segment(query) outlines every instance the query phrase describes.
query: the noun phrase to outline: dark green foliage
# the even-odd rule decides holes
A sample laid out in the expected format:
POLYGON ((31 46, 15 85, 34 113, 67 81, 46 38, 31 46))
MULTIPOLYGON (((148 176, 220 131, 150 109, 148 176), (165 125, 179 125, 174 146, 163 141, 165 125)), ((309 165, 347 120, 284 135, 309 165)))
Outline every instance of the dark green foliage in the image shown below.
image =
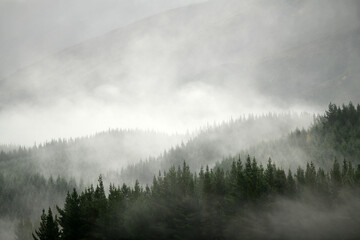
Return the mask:
MULTIPOLYGON (((292 134, 291 138, 297 138, 298 143, 297 145, 303 148, 311 159, 317 162, 317 163, 326 167, 328 166, 328 162, 336 157, 341 159, 345 158, 358 163, 360 156, 360 104, 356 108, 351 102, 347 105, 343 105, 339 107, 334 104, 330 103, 329 108, 323 116, 319 116, 311 128, 307 131, 303 131, 292 134)), ((343 165, 346 169, 349 166, 343 165)))
POLYGON ((76 189, 74 189, 71 195, 68 192, 65 201, 64 208, 62 209, 58 207, 57 208, 58 211, 60 215, 58 222, 62 229, 61 234, 61 239, 67 240, 74 239, 80 239, 80 228, 82 225, 81 217, 80 212, 80 202, 79 197, 76 191, 76 189))
MULTIPOLYGON (((266 143, 268 148, 282 148, 280 154, 292 160, 292 155, 283 154, 295 150, 295 153, 305 157, 301 162, 310 162, 304 167, 290 166, 294 173, 278 167, 269 159, 265 167, 246 153, 243 163, 240 158, 229 158, 214 168, 200 168, 199 174, 193 174, 183 159, 189 159, 196 169, 198 164, 206 163, 216 149, 209 149, 209 145, 194 141, 165 153, 163 158, 169 160, 161 168, 171 166, 168 171, 159 173, 158 177, 153 177, 153 186, 144 188, 137 180, 132 188, 124 184, 120 188, 110 184, 109 194, 106 196, 101 175, 97 187, 91 186, 78 195, 76 191, 67 195, 64 208, 59 208, 60 239, 231 239, 228 230, 229 225, 239 222, 237 231, 254 227, 250 222, 252 218, 245 214, 249 208, 257 208, 261 211, 274 204, 276 198, 297 200, 307 198, 315 205, 319 199, 328 206, 337 206, 343 191, 358 192, 360 184, 360 165, 356 165, 360 158, 360 119, 360 105, 356 109, 353 105, 338 107, 330 103, 329 109, 324 116, 320 116, 309 130, 296 130, 287 138, 278 142, 266 143), (200 155, 193 154, 200 145, 202 150, 200 155), (194 164, 194 156, 198 156, 200 160, 194 164), (182 166, 174 167, 182 163, 182 166)), ((144 178, 148 178, 159 162, 150 167, 150 162, 134 166, 135 176, 139 167, 148 174, 144 178)), ((39 179, 35 181, 41 185, 43 181, 39 179)), ((284 166, 282 162, 276 162, 280 166, 284 166)), ((246 238, 250 238, 245 234, 241 233, 246 238)), ((19 149, 19 154, 23 154, 19 149)))
POLYGON ((358 172, 354 170, 350 162, 344 161, 342 171, 336 159, 329 175, 321 168, 316 169, 313 163, 307 164, 306 171, 299 167, 294 178, 290 170, 287 175, 284 170, 276 167, 269 158, 266 170, 248 155, 244 168, 240 159, 233 161, 230 172, 219 168, 200 170, 199 174, 192 174, 188 165, 184 162, 182 166, 177 168, 173 167, 153 179, 153 185, 144 189, 137 180, 133 188, 123 184, 121 188, 111 185, 106 196, 101 175, 95 190, 93 185, 78 195, 76 190, 67 194, 63 208, 57 208, 60 216, 57 221, 53 217, 50 209, 47 215, 43 212, 40 228, 36 231, 37 239, 46 239, 52 233, 55 239, 188 239, 228 239, 226 230, 228 225, 233 221, 246 221, 246 216, 241 214, 251 205, 262 207, 272 203, 273 196, 292 199, 300 197, 303 191, 309 192, 315 196, 320 196, 328 202, 336 201, 340 187, 345 185, 354 189, 360 187, 357 176, 358 172), (58 221, 61 231, 57 225, 58 221))
POLYGON ((313 188, 315 187, 316 181, 316 172, 314 164, 311 161, 310 165, 308 162, 306 166, 305 177, 305 183, 313 188))
POLYGON ((35 231, 35 235, 34 233, 33 236, 34 240, 56 240, 60 239, 60 235, 56 214, 54 218, 51 210, 49 207, 48 214, 45 213, 44 209, 41 218, 41 220, 39 229, 35 231))
MULTIPOLYGON (((360 162, 360 105, 355 107, 351 102, 347 105, 343 105, 339 107, 331 103, 325 114, 314 117, 314 121, 311 127, 307 129, 297 129, 289 134, 278 139, 253 145, 248 148, 244 148, 237 153, 241 156, 245 158, 248 154, 257 156, 257 160, 261 163, 265 164, 269 156, 277 160, 277 164, 289 167, 295 172, 298 165, 307 162, 311 162, 324 169, 329 170, 332 166, 333 161, 335 158, 339 159, 342 168, 342 160, 344 159, 355 164, 351 167, 356 167, 360 162)), ((233 158, 229 158, 217 165, 222 168, 230 169, 233 158)))
POLYGON ((333 185, 336 185, 334 186, 339 187, 342 183, 342 177, 340 168, 340 164, 338 163, 337 159, 335 159, 332 170, 331 171, 331 178, 333 185))
POLYGON ((287 181, 286 179, 287 183, 287 188, 286 190, 289 195, 290 196, 294 195, 296 191, 296 186, 295 179, 293 178, 291 170, 288 170, 287 181))
MULTIPOLYGON (((205 128, 196 136, 185 143, 172 148, 157 158, 151 158, 145 161, 132 165, 127 166, 120 174, 120 180, 125 181, 138 179, 143 183, 151 183, 152 177, 160 169, 165 170, 174 165, 181 165, 185 158, 191 169, 200 169, 201 166, 212 165, 224 157, 234 155, 245 148, 250 147, 263 141, 270 140, 280 137, 284 134, 288 133, 297 126, 301 124, 309 125, 312 120, 312 115, 308 114, 279 114, 270 113, 258 116, 251 115, 247 117, 243 117, 216 125, 205 128)), ((228 167, 223 169, 230 169, 232 161, 228 161, 228 167)))

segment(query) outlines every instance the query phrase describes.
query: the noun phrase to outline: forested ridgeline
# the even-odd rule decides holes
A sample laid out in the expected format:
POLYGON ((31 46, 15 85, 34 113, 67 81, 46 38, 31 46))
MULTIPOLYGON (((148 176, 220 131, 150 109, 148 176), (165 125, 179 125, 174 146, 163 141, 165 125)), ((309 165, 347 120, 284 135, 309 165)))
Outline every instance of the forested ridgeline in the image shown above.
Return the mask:
POLYGON ((42 209, 46 206, 62 206, 64 201, 63 196, 74 188, 78 190, 83 189, 82 185, 77 184, 74 179, 68 181, 68 180, 59 176, 54 178, 52 177, 46 178, 39 174, 28 174, 20 171, 18 175, 0 173, 0 238, 7 239, 13 239, 22 240, 31 239, 30 233, 34 230, 42 209))
MULTIPOLYGON (((252 146, 239 152, 240 156, 244 158, 249 154, 257 156, 258 162, 265 163, 269 157, 276 160, 278 165, 290 168, 295 171, 298 165, 303 166, 305 162, 312 162, 328 171, 331 168, 333 159, 346 159, 356 164, 360 164, 360 105, 355 106, 350 102, 349 104, 340 106, 331 103, 324 114, 316 117, 309 129, 297 129, 286 136, 278 139, 264 142, 252 146)), ((218 163, 220 167, 227 169, 231 168, 232 157, 218 163)))
POLYGON ((175 134, 170 135, 153 131, 129 130, 109 129, 108 131, 100 132, 90 136, 76 138, 52 140, 45 143, 37 144, 32 147, 26 147, 2 146, 0 149, 0 172, 17 175, 21 172, 25 172, 31 174, 40 174, 47 177, 60 175, 68 179, 72 178, 81 179, 92 183, 94 175, 116 169, 120 169, 130 163, 134 163, 151 156, 158 156, 166 149, 181 143, 182 140, 186 140, 188 136, 175 134))
POLYGON ((308 128, 313 121, 315 116, 307 113, 283 113, 281 114, 271 113, 259 115, 260 116, 252 115, 235 119, 205 128, 198 134, 187 142, 183 144, 173 147, 166 151, 160 156, 156 158, 151 158, 134 164, 130 164, 126 167, 122 169, 120 173, 112 172, 104 176, 114 181, 134 183, 137 178, 140 182, 147 183, 151 183, 153 175, 157 173, 160 169, 163 171, 168 169, 173 165, 181 165, 185 159, 191 168, 195 170, 199 170, 201 166, 209 165, 213 165, 217 162, 229 156, 237 155, 240 151, 265 141, 270 141, 287 135, 298 127, 308 128))
MULTIPOLYGON (((43 213, 40 226, 33 235, 34 239, 44 240, 67 239, 243 239, 269 238, 278 239, 290 239, 293 228, 306 231, 300 238, 304 238, 314 231, 314 226, 308 229, 301 229, 301 224, 293 226, 287 221, 280 223, 283 228, 282 233, 274 230, 278 223, 271 222, 272 213, 278 210, 279 200, 310 205, 312 210, 316 209, 323 214, 327 214, 346 205, 350 197, 356 201, 360 200, 359 190, 360 186, 360 166, 354 167, 351 162, 345 160, 340 164, 336 159, 330 171, 326 172, 320 168, 316 168, 313 163, 307 164, 305 170, 299 167, 295 174, 277 167, 270 159, 265 168, 254 159, 247 157, 244 163, 239 159, 232 162, 231 169, 226 172, 220 168, 212 169, 207 167, 196 174, 191 172, 189 166, 184 162, 183 166, 178 168, 172 167, 167 171, 153 178, 153 185, 142 187, 137 181, 133 188, 124 184, 118 187, 111 185, 106 195, 101 175, 96 187, 91 186, 80 194, 75 190, 67 194, 64 207, 45 211, 43 213)), ((331 235, 333 231, 328 225, 329 232, 321 237, 315 235, 308 238, 320 238, 329 239, 341 235, 343 239, 359 236, 358 227, 352 228, 352 224, 348 224, 349 232, 343 232, 341 225, 349 221, 359 222, 360 215, 356 213, 351 215, 346 214, 338 215, 334 220, 338 224, 337 234, 331 235)), ((287 213, 291 218, 295 208, 290 209, 289 205, 282 205, 281 214, 287 213)), ((315 218, 315 222, 321 223, 321 219, 315 218)), ((291 236, 297 239, 300 236, 291 236)))
POLYGON ((3 219, 4 217, 25 219, 26 218, 34 220, 34 217, 38 216, 38 211, 42 209, 45 204, 50 205, 60 204, 63 202, 62 197, 68 191, 74 188, 78 189, 78 186, 74 180, 67 181, 66 179, 59 177, 55 178, 51 177, 47 179, 40 174, 32 175, 6 176, 0 173, 0 215, 3 219))
POLYGON ((241 150, 263 141, 277 138, 300 126, 308 127, 313 119, 311 114, 282 113, 282 114, 269 113, 257 116, 251 115, 237 118, 217 124, 207 126, 200 130, 189 139, 190 135, 168 135, 151 131, 131 130, 111 130, 99 133, 92 136, 67 140, 63 139, 55 140, 29 148, 20 147, 16 149, 4 146, 4 150, 0 152, 0 171, 5 169, 7 173, 12 172, 16 175, 20 170, 35 174, 39 173, 47 177, 60 175, 69 178, 74 177, 78 180, 82 179, 89 182, 93 182, 93 176, 102 173, 107 174, 106 178, 115 181, 134 182, 138 177, 141 182, 152 182, 152 177, 159 169, 166 170, 172 165, 177 165, 186 160, 192 168, 199 169, 201 165, 209 165, 213 164, 224 156, 235 155, 241 150), (120 177, 119 172, 123 167, 120 177))
MULTIPOLYGON (((189 143, 185 143, 173 148, 157 158, 150 158, 150 162, 144 162, 134 165, 134 172, 128 169, 118 173, 116 166, 121 166, 124 157, 129 158, 124 162, 137 162, 136 157, 160 148, 161 142, 167 141, 167 146, 175 141, 174 138, 151 132, 111 130, 88 137, 65 140, 55 140, 29 148, 10 146, 4 146, 0 152, 0 169, 1 181, 0 202, 1 206, 0 219, 8 222, 15 223, 17 235, 26 235, 35 219, 41 214, 41 209, 45 206, 62 205, 64 200, 62 196, 70 189, 74 188, 76 179, 78 189, 83 189, 79 178, 83 178, 87 185, 94 181, 94 176, 104 172, 104 182, 125 182, 129 184, 138 178, 142 184, 151 183, 154 174, 167 169, 172 165, 181 164, 185 159, 198 169, 202 161, 204 165, 213 163, 222 158, 223 154, 227 155, 240 149, 241 145, 245 145, 275 136, 279 136, 301 124, 308 124, 313 117, 308 114, 296 115, 298 114, 268 114, 260 116, 249 116, 206 127, 200 131, 199 135, 192 138, 189 143), (246 142, 245 134, 251 134, 251 141, 246 142), (116 170, 111 174, 106 174, 107 169, 116 170), (140 166, 144 167, 142 171, 137 171, 140 166), (60 186, 52 187, 53 183, 60 186), (258 129, 258 125, 263 127, 258 129), (228 149, 230 153, 225 153, 228 149)), ((25 239, 23 236, 16 239, 25 239)), ((174 136, 176 140, 180 136, 174 136)))

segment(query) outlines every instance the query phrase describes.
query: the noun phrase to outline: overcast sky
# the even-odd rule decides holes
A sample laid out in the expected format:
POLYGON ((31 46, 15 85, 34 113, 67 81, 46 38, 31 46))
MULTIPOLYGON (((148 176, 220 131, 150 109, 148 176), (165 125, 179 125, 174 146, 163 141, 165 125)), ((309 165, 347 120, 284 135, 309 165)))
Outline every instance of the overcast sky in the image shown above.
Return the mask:
POLYGON ((52 1, 46 0, 8 1, 0 0, 0 77, 0 144, 23 144, 30 145, 54 138, 73 137, 91 134, 111 128, 132 128, 149 129, 171 133, 197 129, 214 121, 218 122, 249 113, 300 111, 316 112, 323 111, 329 102, 342 103, 351 100, 355 103, 360 98, 358 88, 359 65, 360 61, 359 3, 355 0, 351 1, 285 1, 259 1, 221 0, 207 1, 147 0, 127 1, 105 0, 52 1))
POLYGON ((96 0, 0 0, 0 78, 8 75, 15 71, 19 68, 33 63, 62 49, 88 39, 105 33, 109 31, 126 25, 141 19, 173 8, 180 7, 204 1, 205 0, 96 0))

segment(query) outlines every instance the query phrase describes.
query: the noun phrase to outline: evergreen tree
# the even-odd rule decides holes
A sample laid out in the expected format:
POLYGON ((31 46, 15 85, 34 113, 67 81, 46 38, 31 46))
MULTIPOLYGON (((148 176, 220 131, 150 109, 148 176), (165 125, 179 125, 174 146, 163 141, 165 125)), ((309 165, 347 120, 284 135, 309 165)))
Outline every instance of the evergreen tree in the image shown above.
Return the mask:
POLYGON ((342 175, 340 169, 340 165, 337 160, 336 158, 335 158, 332 170, 331 171, 331 180, 333 184, 335 187, 339 187, 341 185, 342 179, 342 175))
POLYGON ((316 170, 314 165, 311 161, 310 165, 308 162, 306 166, 305 177, 305 181, 306 185, 314 189, 314 188, 316 184, 316 170))
POLYGON ((291 170, 289 168, 287 178, 287 193, 289 196, 293 196, 295 194, 296 190, 296 184, 294 178, 293 178, 291 170))
POLYGON ((33 236, 34 240, 60 240, 60 233, 57 221, 57 217, 54 218, 51 210, 49 207, 48 214, 46 214, 44 209, 41 218, 40 226, 38 230, 35 230, 35 234, 33 234, 33 236))
POLYGON ((283 195, 293 198, 300 197, 302 192, 298 190, 307 186, 316 191, 307 192, 323 199, 331 206, 333 199, 337 200, 337 191, 341 188, 331 188, 330 186, 343 178, 349 177, 353 179, 357 179, 360 167, 355 171, 350 163, 347 163, 346 173, 343 177, 336 159, 330 175, 320 168, 316 171, 313 163, 307 164, 306 171, 299 167, 294 178, 290 169, 287 175, 283 169, 277 167, 269 160, 266 170, 253 159, 247 157, 244 170, 240 159, 231 165, 231 170, 226 172, 218 167, 211 169, 207 166, 205 172, 201 169, 198 177, 190 172, 189 168, 185 163, 177 168, 173 167, 153 179, 153 186, 143 189, 137 180, 133 188, 123 184, 121 188, 110 184, 109 195, 106 196, 101 176, 95 189, 91 186, 79 195, 74 189, 72 194, 67 194, 63 210, 58 207, 60 218, 53 217, 50 209, 47 215, 43 210, 42 221, 34 236, 34 240, 51 239, 84 239, 93 240, 107 239, 111 240, 126 239, 225 239, 228 232, 228 226, 239 220, 239 229, 246 228, 249 220, 246 213, 250 207, 259 207, 259 209, 266 209, 274 203, 274 196, 283 195), (57 222, 61 225, 61 233, 58 226, 57 222))
POLYGON ((275 174, 275 170, 276 168, 274 164, 272 163, 271 158, 269 158, 266 170, 265 171, 265 178, 270 192, 272 192, 274 191, 273 186, 274 188, 275 174))
POLYGON ((300 167, 298 167, 297 170, 295 177, 296 177, 297 182, 300 186, 305 184, 305 175, 304 170, 300 167))
POLYGON ((76 189, 72 189, 74 190, 70 196, 69 191, 65 200, 64 209, 57 207, 57 211, 58 211, 60 216, 59 217, 58 221, 60 226, 61 226, 61 240, 81 239, 83 235, 81 231, 82 222, 80 209, 80 201, 76 189))

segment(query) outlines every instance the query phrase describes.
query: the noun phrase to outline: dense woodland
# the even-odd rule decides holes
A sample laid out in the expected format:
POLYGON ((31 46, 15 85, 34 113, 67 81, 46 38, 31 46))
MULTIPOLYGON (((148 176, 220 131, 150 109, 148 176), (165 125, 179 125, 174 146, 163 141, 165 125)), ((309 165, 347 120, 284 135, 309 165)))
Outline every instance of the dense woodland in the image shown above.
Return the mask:
POLYGON ((179 165, 184 160, 188 161, 191 168, 196 170, 202 166, 216 164, 228 171, 233 160, 231 156, 239 153, 242 158, 246 158, 248 154, 255 156, 260 163, 265 164, 269 157, 277 161, 278 165, 295 171, 298 166, 305 167, 306 162, 312 162, 326 170, 329 170, 334 159, 346 159, 360 165, 360 105, 354 106, 351 102, 347 105, 338 106, 331 103, 325 114, 311 118, 305 114, 297 120, 298 126, 289 127, 289 122, 293 121, 291 115, 282 115, 271 114, 258 118, 250 118, 241 124, 242 128, 236 126, 242 121, 236 121, 232 124, 224 125, 206 132, 202 136, 191 140, 184 145, 171 149, 158 159, 152 159, 131 165, 124 169, 118 178, 123 181, 139 178, 141 182, 151 183, 153 173, 160 169, 166 170, 173 165, 179 165), (260 130, 261 140, 254 141, 257 137, 256 129, 271 129, 274 125, 276 129, 287 128, 287 134, 278 134, 286 131, 260 130), (310 125, 309 128, 300 128, 301 121, 306 126, 310 125), (308 124, 306 119, 312 119, 313 123, 308 124))
MULTIPOLYGON (((292 204, 324 206, 318 209, 325 212, 345 206, 360 210, 343 199, 358 199, 360 146, 360 107, 351 103, 340 107, 331 103, 325 114, 316 118, 308 130, 296 130, 277 140, 271 140, 271 132, 275 137, 288 130, 292 125, 281 126, 295 117, 288 115, 273 115, 235 120, 209 128, 187 142, 166 152, 162 156, 135 164, 119 172, 103 174, 96 187, 83 188, 92 182, 79 182, 74 179, 50 174, 40 174, 36 172, 38 162, 34 158, 40 153, 54 153, 47 156, 50 163, 46 165, 46 158, 42 159, 44 169, 59 166, 57 171, 65 171, 69 166, 68 149, 86 149, 78 144, 92 139, 88 138, 83 140, 55 141, 28 149, 22 147, 0 152, 0 218, 10 219, 17 225, 15 229, 17 239, 32 239, 31 232, 39 239, 55 239, 42 237, 52 224, 59 239, 134 239, 149 238, 166 239, 213 238, 217 239, 247 236, 253 238, 263 238, 274 226, 257 231, 254 227, 267 226, 270 221, 261 220, 276 212, 285 211, 279 205, 279 198, 289 200, 292 204), (68 238, 66 228, 72 226, 79 227, 78 236, 68 238), (234 154, 247 137, 253 146, 234 154), (255 131, 257 124, 267 124, 257 137, 247 134, 255 131), (109 189, 103 186, 110 182, 123 183, 119 188, 112 184, 109 189), (259 144, 259 138, 270 139, 259 144), (249 129, 243 137, 240 133, 245 129, 249 129), (75 219, 77 224, 67 224, 75 219), (42 208, 46 209, 40 218, 42 208), (256 156, 256 161, 248 156, 256 156), (272 123, 275 129, 269 130, 272 123), (215 159, 219 162, 214 167, 215 159), (235 142, 239 135, 239 143, 235 142), (270 158, 276 162, 277 168, 270 158), (61 169, 61 163, 65 164, 61 169)), ((360 223, 360 216, 347 216, 347 212, 342 215, 352 219, 353 224, 360 223)), ((277 232, 273 239, 290 238, 277 232)), ((348 231, 348 239, 355 235, 354 231, 348 231)), ((95 175, 87 174, 94 180, 99 173, 95 175)), ((303 118, 299 117, 297 122, 302 122, 303 118)), ((338 225, 348 225, 341 221, 338 225)), ((108 132, 114 136, 116 132, 108 132)))
MULTIPOLYGON (((172 148, 166 151, 157 158, 150 158, 144 161, 129 165, 121 171, 122 172, 114 177, 110 171, 105 177, 107 178, 116 179, 121 182, 130 182, 134 183, 137 178, 141 182, 151 184, 153 176, 160 169, 163 171, 168 169, 173 165, 181 165, 184 159, 194 171, 199 170, 201 166, 212 165, 227 157, 236 155, 242 150, 258 144, 264 141, 270 141, 281 137, 288 134, 297 127, 308 127, 314 119, 315 116, 307 113, 295 114, 297 113, 286 113, 280 114, 271 113, 258 116, 252 115, 246 117, 242 117, 205 128, 197 135, 185 143, 172 148)), ((242 157, 246 158, 247 154, 242 157)))
POLYGON ((40 144, 35 144, 31 147, 0 146, 0 173, 3 168, 8 172, 18 174, 19 171, 34 174, 39 174, 43 175, 47 178, 51 176, 56 176, 60 175, 68 179, 72 178, 81 179, 85 181, 93 181, 94 175, 98 175, 99 171, 105 173, 111 169, 120 169, 130 163, 134 163, 150 156, 156 156, 162 153, 164 149, 169 148, 188 138, 186 135, 170 135, 153 131, 129 130, 109 129, 109 130, 89 136, 72 139, 61 139, 53 140, 40 144), (103 164, 105 160, 107 164, 103 164))
POLYGON ((193 170, 200 169, 200 166, 211 165, 220 160, 225 156, 235 155, 243 149, 266 140, 274 139, 282 136, 299 126, 309 126, 314 117, 309 114, 293 114, 289 113, 279 114, 269 114, 258 116, 241 117, 217 124, 210 125, 202 129, 195 135, 169 135, 153 132, 146 132, 138 130, 111 130, 99 133, 92 136, 67 140, 63 139, 54 140, 28 148, 11 146, 10 148, 3 145, 3 149, 11 149, 7 151, 0 148, 0 168, 14 173, 23 172, 43 175, 47 178, 51 176, 62 176, 68 178, 82 179, 86 182, 93 182, 95 176, 102 172, 107 180, 134 183, 136 179, 144 183, 151 183, 154 174, 161 170, 166 170, 173 165, 181 165, 185 159, 193 170))
POLYGON ((351 100, 360 102, 360 23, 360 1, 319 0, 269 1, 208 0, 158 0, 150 6, 146 0, 124 1, 115 5, 106 1, 98 6, 90 1, 85 5, 75 1, 68 6, 62 1, 37 0, 35 5, 25 1, 2 1, 4 37, 0 66, 0 105, 2 138, 0 144, 0 240, 90 239, 360 239, 360 105, 349 104, 338 106, 331 103, 323 116, 299 113, 266 113, 260 116, 252 115, 228 119, 228 114, 251 110, 257 112, 267 109, 317 109, 331 101, 341 103, 351 100), (175 129, 219 117, 227 121, 192 130, 191 134, 170 135, 151 131, 116 129, 74 139, 58 139, 27 146, 1 144, 16 141, 29 143, 30 138, 43 139, 53 134, 71 135, 108 125, 154 127, 175 129))
MULTIPOLYGON (((330 169, 332 161, 336 158, 340 160, 345 159, 354 163, 355 165, 360 164, 360 105, 354 106, 351 102, 347 105, 338 106, 334 104, 330 104, 328 110, 322 115, 316 117, 312 125, 307 129, 297 129, 286 136, 276 140, 266 141, 252 146, 239 152, 240 156, 245 157, 249 154, 256 156, 259 162, 265 164, 268 158, 276 159, 276 162, 283 167, 290 167, 294 172, 299 165, 305 167, 305 162, 312 162, 326 170, 330 169)), ((219 167, 229 169, 233 160, 231 158, 218 163, 219 167)))
POLYGON ((316 169, 313 163, 307 164, 306 169, 298 168, 294 175, 289 169, 288 174, 282 169, 278 168, 270 160, 265 168, 249 157, 243 162, 239 159, 233 162, 230 171, 224 172, 221 168, 211 169, 201 169, 198 174, 193 174, 185 162, 182 167, 172 167, 167 171, 154 178, 152 186, 141 187, 137 181, 134 187, 124 185, 117 187, 110 185, 109 194, 106 194, 101 176, 96 187, 91 186, 80 194, 75 190, 67 194, 64 207, 58 208, 56 216, 50 208, 42 214, 40 227, 34 234, 34 240, 67 239, 232 239, 237 238, 244 234, 248 237, 253 238, 261 237, 250 231, 255 226, 247 225, 246 212, 253 208, 258 208, 267 211, 275 197, 294 199, 301 199, 303 192, 309 192, 330 209, 339 203, 339 195, 344 188, 358 191, 360 186, 360 164, 355 170, 351 163, 344 160, 341 165, 336 159, 330 172, 326 172, 320 168, 316 169), (232 230, 236 225, 237 231, 232 230))

